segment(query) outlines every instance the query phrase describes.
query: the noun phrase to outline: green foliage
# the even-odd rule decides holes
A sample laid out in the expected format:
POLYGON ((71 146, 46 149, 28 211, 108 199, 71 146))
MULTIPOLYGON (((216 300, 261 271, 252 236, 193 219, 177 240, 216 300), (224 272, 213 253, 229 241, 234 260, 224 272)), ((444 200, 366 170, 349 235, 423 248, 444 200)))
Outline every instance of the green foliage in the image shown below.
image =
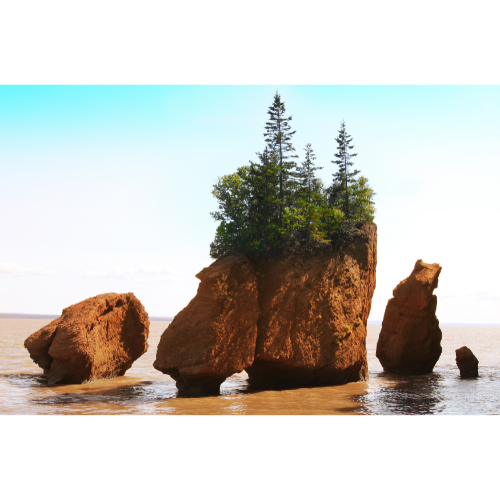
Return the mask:
POLYGON ((291 116, 285 118, 285 106, 277 92, 273 104, 268 111, 270 117, 265 128, 266 147, 262 153, 257 153, 258 161, 237 169, 236 173, 219 177, 212 192, 218 203, 218 210, 210 214, 219 223, 214 240, 210 246, 210 257, 217 258, 229 253, 240 252, 252 255, 280 254, 325 245, 354 237, 362 223, 374 221, 373 191, 365 177, 356 178, 358 171, 348 171, 353 164, 351 160, 356 154, 350 152, 352 139, 346 132, 343 121, 337 140, 337 153, 333 162, 339 166, 338 172, 334 173, 332 184, 326 188, 314 172, 322 168, 315 165, 316 157, 309 142, 305 147, 305 158, 299 167, 291 158, 296 158, 291 141, 293 134, 290 125, 291 116))
MULTIPOLYGON (((355 225, 356 223, 365 221, 372 222, 374 218, 375 211, 373 199, 375 194, 372 188, 368 185, 368 180, 362 176, 358 179, 354 179, 349 182, 347 190, 347 199, 349 203, 348 219, 351 221, 351 225, 355 225)), ((345 211, 347 208, 345 191, 343 186, 335 180, 327 190, 327 197, 329 206, 342 210, 345 217, 345 211)))
POLYGON ((326 242, 326 233, 320 216, 322 204, 324 206, 323 183, 315 177, 314 171, 324 168, 315 166, 314 162, 316 157, 309 142, 305 147, 305 159, 301 166, 297 167, 296 179, 298 179, 296 190, 296 200, 302 211, 303 215, 303 223, 299 231, 302 232, 302 239, 307 246, 311 241, 317 241, 326 242))
POLYGON ((232 292, 229 292, 228 288, 227 279, 227 275, 223 274, 216 279, 216 283, 213 285, 214 295, 215 300, 220 303, 223 308, 227 307, 232 300, 232 292))
POLYGON ((355 176, 360 173, 357 169, 352 172, 348 171, 353 165, 352 158, 358 154, 349 152, 355 147, 351 145, 352 139, 346 131, 345 121, 342 121, 338 137, 335 139, 337 143, 337 152, 334 156, 338 159, 331 161, 338 166, 338 171, 333 174, 333 184, 335 187, 332 192, 337 200, 341 200, 341 206, 346 219, 351 218, 350 209, 350 203, 351 196, 349 192, 349 188, 355 182, 355 176))
POLYGON ((282 224, 282 220, 284 208, 293 204, 293 171, 296 167, 296 162, 290 159, 299 157, 294 154, 295 150, 291 142, 293 136, 296 132, 291 130, 290 122, 292 117, 285 117, 286 110, 279 94, 276 92, 273 103, 268 109, 269 119, 266 123, 264 136, 269 149, 269 153, 277 169, 277 177, 279 188, 279 192, 278 196, 281 203, 278 208, 279 223, 282 224))
POLYGON ((335 341, 337 345, 341 346, 343 341, 352 333, 352 329, 350 325, 345 325, 343 329, 340 333, 335 336, 335 341))

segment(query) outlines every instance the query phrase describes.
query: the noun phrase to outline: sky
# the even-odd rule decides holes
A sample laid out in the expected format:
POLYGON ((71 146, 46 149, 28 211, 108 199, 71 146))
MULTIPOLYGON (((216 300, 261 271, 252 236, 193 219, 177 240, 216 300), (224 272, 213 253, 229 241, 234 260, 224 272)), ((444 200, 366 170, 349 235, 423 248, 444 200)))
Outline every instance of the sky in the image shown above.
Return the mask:
POLYGON ((218 208, 210 191, 218 178, 255 159, 264 146, 264 126, 275 91, 279 91, 296 131, 293 144, 302 162, 304 144, 311 142, 321 169, 317 174, 327 183, 331 182, 338 129, 343 119, 355 145, 355 164, 375 191, 378 250, 377 282, 370 320, 380 321, 395 286, 410 274, 417 259, 443 266, 439 282, 437 316, 441 323, 500 324, 500 272, 496 261, 500 245, 498 188, 500 179, 500 86, 402 85, 304 85, 4 86, 0 86, 0 313, 57 314, 67 306, 98 294, 109 292, 134 292, 151 316, 174 316, 194 297, 198 284, 195 274, 212 262, 208 251, 217 226, 209 214, 218 208))

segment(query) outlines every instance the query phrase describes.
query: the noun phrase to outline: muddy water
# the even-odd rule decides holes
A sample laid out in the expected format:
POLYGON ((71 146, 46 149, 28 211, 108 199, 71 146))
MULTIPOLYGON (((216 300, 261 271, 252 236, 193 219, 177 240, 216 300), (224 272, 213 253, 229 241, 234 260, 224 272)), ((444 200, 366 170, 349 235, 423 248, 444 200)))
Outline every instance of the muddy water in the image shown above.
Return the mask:
POLYGON ((369 325, 367 342, 370 377, 369 381, 329 387, 255 391, 250 390, 245 373, 232 376, 223 383, 219 396, 192 398, 177 397, 175 381, 152 368, 158 341, 168 322, 151 322, 149 349, 123 377, 77 385, 47 386, 41 370, 31 360, 23 344, 25 338, 49 322, 45 320, 1 318, 0 323, 0 414, 271 414, 500 414, 500 327, 474 326, 443 326, 443 353, 433 373, 425 376, 401 377, 384 374, 375 354, 380 326, 369 325), (455 364, 455 349, 467 344, 479 360, 479 379, 461 380, 455 364))

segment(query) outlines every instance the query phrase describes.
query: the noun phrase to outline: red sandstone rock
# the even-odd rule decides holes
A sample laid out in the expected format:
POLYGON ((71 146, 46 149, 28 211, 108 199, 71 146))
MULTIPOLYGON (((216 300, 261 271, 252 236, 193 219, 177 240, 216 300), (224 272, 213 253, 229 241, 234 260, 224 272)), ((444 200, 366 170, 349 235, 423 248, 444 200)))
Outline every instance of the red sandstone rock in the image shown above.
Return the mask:
POLYGON ((478 377, 478 360, 469 348, 464 346, 456 350, 456 362, 458 367, 460 371, 460 376, 463 378, 471 378, 478 377))
POLYGON ((328 247, 308 255, 292 255, 285 257, 266 257, 253 260, 257 278, 260 312, 254 365, 246 369, 252 384, 334 385, 368 378, 366 346, 366 327, 376 280, 377 234, 375 225, 367 225, 352 243, 345 243, 339 248, 328 247))
POLYGON ((410 276, 401 282, 393 291, 393 297, 388 301, 377 346, 376 354, 386 372, 413 374, 431 373, 443 350, 440 344, 442 335, 436 315, 437 297, 432 293, 438 285, 438 280, 442 267, 438 264, 427 264, 418 259, 410 276))
POLYGON ((257 286, 252 264, 244 254, 224 256, 196 275, 200 282, 197 294, 192 300, 174 319, 162 335, 158 347, 156 359, 153 366, 158 370, 171 376, 175 381, 180 392, 197 394, 218 392, 221 384, 226 378, 245 369, 253 363, 259 313, 257 297, 257 286))
POLYGON ((44 374, 48 376, 48 384, 61 383, 80 383, 103 378, 111 378, 124 375, 136 359, 146 352, 148 345, 149 322, 148 315, 139 300, 131 293, 124 294, 108 293, 87 299, 64 309, 61 316, 27 338, 24 344, 34 362, 44 369, 44 374))

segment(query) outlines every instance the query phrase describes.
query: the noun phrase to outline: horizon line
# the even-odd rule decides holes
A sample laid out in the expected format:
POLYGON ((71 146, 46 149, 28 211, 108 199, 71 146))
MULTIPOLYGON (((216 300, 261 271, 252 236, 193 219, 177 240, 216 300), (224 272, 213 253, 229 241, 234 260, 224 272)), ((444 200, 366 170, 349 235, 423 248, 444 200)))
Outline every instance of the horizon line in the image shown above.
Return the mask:
MULTIPOLYGON (((0 313, 0 318, 5 319, 57 319, 62 315, 48 314, 38 314, 16 313, 0 313)), ((440 325, 445 326, 500 326, 500 323, 474 323, 466 322, 468 323, 446 322, 440 322, 440 325)), ((149 321, 172 321, 175 316, 149 316, 149 321)), ((368 320, 367 325, 382 325, 382 320, 368 320)))
MULTIPOLYGON (((53 314, 38 314, 16 313, 0 313, 0 318, 7 319, 58 319, 62 314, 57 315, 53 314)), ((149 320, 154 321, 172 321, 174 316, 149 316, 149 320)))

